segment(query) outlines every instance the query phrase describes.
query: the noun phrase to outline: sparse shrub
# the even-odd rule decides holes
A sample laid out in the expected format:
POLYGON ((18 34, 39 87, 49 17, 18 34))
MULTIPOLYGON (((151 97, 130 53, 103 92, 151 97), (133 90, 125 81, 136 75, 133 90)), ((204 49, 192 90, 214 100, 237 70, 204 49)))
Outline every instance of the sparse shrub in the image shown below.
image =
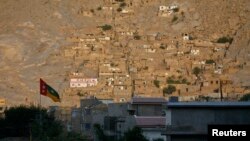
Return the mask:
POLYGON ((179 73, 183 72, 180 70, 175 71, 178 73, 179 73))
POLYGON ((120 4, 120 7, 125 7, 127 4, 124 2, 120 4))
POLYGON ((217 41, 217 43, 227 43, 227 42, 231 44, 233 40, 233 38, 229 37, 224 37, 226 36, 219 38, 217 41))
POLYGON ((121 10, 123 9, 119 7, 117 10, 119 12, 123 11, 121 10))
POLYGON ((214 64, 216 62, 214 60, 210 59, 211 60, 206 60, 206 62, 204 63, 209 64, 214 64))
POLYGON ((154 80, 154 84, 158 89, 160 86, 160 81, 158 80, 154 80))
POLYGON ((168 85, 168 87, 165 87, 163 90, 163 94, 169 94, 167 95, 171 94, 176 91, 176 87, 172 85, 168 85))
POLYGON ((162 44, 160 46, 161 49, 165 49, 166 47, 166 45, 162 44))
POLYGON ((176 16, 174 16, 172 20, 172 22, 174 22, 178 20, 178 17, 176 16))
POLYGON ((94 13, 94 9, 89 10, 93 13, 94 13))
POLYGON ((80 92, 79 92, 76 94, 80 97, 85 96, 80 92))
POLYGON ((124 2, 124 0, 114 0, 117 2, 124 2))
POLYGON ((175 82, 176 81, 172 78, 170 76, 167 80, 167 83, 170 84, 174 84, 175 82))
POLYGON ((112 62, 110 65, 112 67, 117 67, 118 65, 112 62))
POLYGON ((187 80, 188 79, 183 78, 182 81, 183 85, 184 84, 188 83, 187 80))
POLYGON ((196 66, 193 70, 193 75, 194 73, 197 77, 201 72, 201 69, 197 67, 196 66))
POLYGON ((142 37, 138 35, 134 35, 134 39, 136 40, 140 40, 141 38, 142 37))
POLYGON ((187 84, 188 82, 186 78, 182 78, 182 76, 180 76, 177 78, 176 78, 173 76, 167 78, 167 83, 170 84, 187 84))
POLYGON ((102 26, 101 27, 103 31, 111 30, 112 28, 112 26, 107 24, 106 24, 102 26))
POLYGON ((179 12, 179 8, 178 7, 172 10, 175 12, 179 12))
POLYGON ((100 5, 97 9, 98 11, 102 10, 102 7, 100 5))
POLYGON ((185 12, 184 14, 184 11, 181 11, 181 15, 184 16, 185 12))

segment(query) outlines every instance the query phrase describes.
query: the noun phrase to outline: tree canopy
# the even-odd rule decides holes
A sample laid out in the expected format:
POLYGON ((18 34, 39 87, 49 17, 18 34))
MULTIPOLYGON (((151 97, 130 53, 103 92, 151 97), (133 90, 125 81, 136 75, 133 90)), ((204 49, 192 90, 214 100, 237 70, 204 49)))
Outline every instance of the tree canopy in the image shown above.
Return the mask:
POLYGON ((193 74, 195 74, 197 76, 201 73, 201 69, 197 67, 193 68, 193 74))
POLYGON ((76 133, 68 133, 63 131, 63 127, 60 121, 56 120, 52 114, 48 114, 46 109, 40 107, 32 106, 19 106, 17 107, 12 107, 6 110, 5 111, 5 117, 0 119, 0 140, 1 138, 12 137, 32 137, 34 140, 39 141, 45 140, 56 141, 66 140, 69 141, 84 141, 87 139, 76 133))
POLYGON ((171 94, 176 91, 176 87, 173 85, 168 85, 168 87, 165 87, 163 90, 163 94, 171 94))
POLYGON ((137 127, 135 127, 131 129, 126 132, 125 133, 123 137, 119 139, 113 138, 106 135, 105 135, 103 130, 99 124, 95 124, 94 126, 95 132, 99 140, 100 141, 148 141, 144 135, 143 136, 141 128, 137 127))
POLYGON ((137 127, 135 127, 131 130, 129 130, 125 133, 123 141, 149 141, 144 137, 146 136, 143 136, 141 128, 137 127))

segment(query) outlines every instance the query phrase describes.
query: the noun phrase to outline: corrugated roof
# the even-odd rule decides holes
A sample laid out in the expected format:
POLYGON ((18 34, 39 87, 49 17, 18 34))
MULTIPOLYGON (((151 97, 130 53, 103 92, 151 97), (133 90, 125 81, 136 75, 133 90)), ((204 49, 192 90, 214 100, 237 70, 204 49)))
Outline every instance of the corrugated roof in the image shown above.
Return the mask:
POLYGON ((250 108, 250 102, 169 102, 167 105, 168 108, 221 108, 219 107, 224 108, 233 108, 235 107, 250 108))
POLYGON ((156 117, 152 116, 153 117, 149 116, 151 117, 146 116, 148 117, 140 116, 135 116, 136 124, 136 126, 143 127, 165 127, 166 123, 166 119, 165 117, 155 116, 156 117))
POLYGON ((164 98, 152 98, 138 97, 133 97, 131 101, 132 104, 163 104, 167 102, 164 98))

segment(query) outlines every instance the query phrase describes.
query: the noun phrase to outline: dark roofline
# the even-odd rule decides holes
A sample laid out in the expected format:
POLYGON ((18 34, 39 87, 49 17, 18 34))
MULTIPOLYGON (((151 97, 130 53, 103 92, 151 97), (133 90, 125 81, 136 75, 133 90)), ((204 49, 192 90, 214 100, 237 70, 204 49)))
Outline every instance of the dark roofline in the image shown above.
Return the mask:
POLYGON ((167 127, 165 125, 161 125, 155 124, 157 125, 135 125, 136 127, 145 128, 151 128, 154 129, 163 128, 167 127))
POLYGON ((158 105, 166 104, 167 101, 163 98, 160 98, 156 97, 158 98, 146 97, 133 97, 131 100, 131 104, 160 104, 158 105))
POLYGON ((130 104, 135 105, 140 104, 149 105, 162 105, 167 103, 165 102, 160 103, 158 102, 134 102, 130 104))
POLYGON ((250 102, 169 102, 167 105, 168 108, 250 108, 250 102))

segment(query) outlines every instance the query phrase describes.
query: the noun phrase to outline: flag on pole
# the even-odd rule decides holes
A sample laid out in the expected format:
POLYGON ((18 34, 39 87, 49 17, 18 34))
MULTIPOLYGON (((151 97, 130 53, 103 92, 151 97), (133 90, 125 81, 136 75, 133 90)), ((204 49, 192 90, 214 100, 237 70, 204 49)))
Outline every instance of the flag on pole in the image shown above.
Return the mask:
POLYGON ((40 94, 46 96, 50 98, 55 102, 60 102, 60 98, 58 93, 56 92, 58 91, 56 91, 44 81, 40 78, 40 94))

